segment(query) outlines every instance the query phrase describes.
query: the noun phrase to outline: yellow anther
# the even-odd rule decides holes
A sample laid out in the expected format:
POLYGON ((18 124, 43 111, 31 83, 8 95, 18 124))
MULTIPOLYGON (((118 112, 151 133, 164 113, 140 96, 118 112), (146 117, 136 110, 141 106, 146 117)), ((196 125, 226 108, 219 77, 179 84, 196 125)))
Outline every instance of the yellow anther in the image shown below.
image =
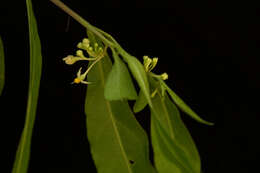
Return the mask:
POLYGON ((144 65, 148 64, 151 60, 148 56, 143 56, 143 63, 144 65))
POLYGON ((152 59, 152 66, 150 70, 152 70, 156 65, 158 61, 158 58, 156 57, 152 59))
POLYGON ((152 58, 151 60, 148 56, 143 56, 143 61, 144 67, 146 72, 149 72, 149 67, 152 62, 152 58))
POLYGON ((146 72, 150 72, 156 65, 158 61, 158 58, 156 57, 152 59, 147 56, 143 56, 143 61, 144 67, 146 72))
POLYGON ((149 60, 149 57, 147 56, 143 56, 144 63, 148 58, 149 60))
POLYGON ((75 78, 74 81, 74 83, 78 84, 82 81, 78 78, 75 78))

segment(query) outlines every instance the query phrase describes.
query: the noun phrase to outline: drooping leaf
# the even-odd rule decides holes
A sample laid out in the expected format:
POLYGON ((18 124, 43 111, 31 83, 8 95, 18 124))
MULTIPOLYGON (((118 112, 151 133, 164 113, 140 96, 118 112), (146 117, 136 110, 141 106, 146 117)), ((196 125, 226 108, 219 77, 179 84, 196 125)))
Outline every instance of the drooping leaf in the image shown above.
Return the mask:
POLYGON ((169 94, 178 107, 184 112, 194 119, 201 123, 209 125, 213 125, 215 124, 204 120, 197 115, 181 98, 172 90, 167 86, 165 82, 162 81, 161 83, 166 89, 169 94))
POLYGON ((134 112, 137 113, 144 109, 147 104, 148 103, 143 91, 141 89, 139 93, 139 94, 133 108, 134 112))
POLYGON ((3 42, 1 36, 0 37, 0 97, 1 95, 4 87, 5 79, 5 64, 4 55, 4 51, 3 42))
POLYGON ((179 112, 177 108, 170 100, 165 93, 164 99, 160 94, 156 94, 156 96, 152 100, 155 110, 160 113, 158 118, 152 111, 151 124, 151 132, 152 142, 154 153, 154 157, 155 165, 159 173, 169 173, 173 172, 180 173, 200 173, 200 158, 198 152, 194 143, 187 129, 181 119, 179 112))
POLYGON ((149 103, 150 107, 152 107, 152 105, 150 95, 150 90, 147 75, 142 64, 140 63, 138 59, 134 57, 127 54, 122 54, 122 55, 124 59, 127 63, 131 72, 132 73, 140 88, 144 94, 148 103, 149 103))
POLYGON ((109 100, 121 100, 125 99, 134 100, 137 98, 137 94, 132 81, 131 77, 125 64, 118 56, 116 52, 115 52, 113 48, 112 51, 114 59, 114 63, 110 72, 107 79, 105 86, 105 98, 109 100))
POLYGON ((39 37, 37 29, 37 25, 36 20, 34 16, 31 0, 26 0, 27 10, 29 29, 30 53, 30 74, 29 83, 28 100, 25 121, 24 128, 21 136, 16 155, 15 161, 13 167, 12 173, 26 173, 28 168, 30 153, 31 139, 33 131, 34 121, 35 121, 38 96, 41 74, 42 63, 41 46, 39 37))
MULTIPOLYGON (((101 173, 119 172, 126 173, 155 172, 155 171, 149 160, 148 143, 148 139, 146 134, 135 118, 127 102, 125 101, 110 101, 105 99, 104 92, 105 83, 109 72, 111 70, 112 64, 108 56, 105 56, 102 60, 97 63, 91 70, 88 75, 88 81, 93 81, 93 84, 88 85, 86 98, 85 109, 87 120, 87 132, 92 155, 98 172, 101 173)), ((94 37, 92 33, 88 32, 88 36, 92 44, 96 41, 100 44, 99 40, 94 37)))

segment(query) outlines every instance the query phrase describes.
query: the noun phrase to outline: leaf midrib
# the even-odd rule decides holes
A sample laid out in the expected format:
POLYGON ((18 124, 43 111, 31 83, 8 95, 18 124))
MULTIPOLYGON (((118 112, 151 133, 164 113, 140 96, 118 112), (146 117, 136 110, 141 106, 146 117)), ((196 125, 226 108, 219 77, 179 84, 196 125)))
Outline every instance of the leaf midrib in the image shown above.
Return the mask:
MULTIPOLYGON (((173 136, 175 136, 173 132, 174 131, 172 126, 170 122, 170 116, 167 108, 164 101, 163 100, 162 96, 158 93, 159 95, 160 100, 162 104, 163 109, 166 115, 167 123, 170 129, 170 135, 174 138, 172 139, 176 138, 173 136)), ((181 165, 182 165, 187 169, 191 169, 193 172, 192 168, 188 167, 187 167, 184 165, 182 163, 179 159, 177 159, 181 165)))
POLYGON ((166 115, 167 123, 170 130, 170 134, 173 139, 175 139, 175 136, 173 132, 174 131, 172 126, 170 122, 171 122, 169 114, 165 104, 160 94, 159 93, 159 97, 162 104, 163 109, 166 115))
MULTIPOLYGON (((118 140, 118 141, 122 155, 126 163, 128 169, 128 173, 129 172, 133 173, 132 170, 129 165, 128 162, 127 156, 122 143, 121 140, 121 138, 119 134, 118 129, 116 125, 115 118, 114 120, 113 114, 111 109, 111 105, 105 98, 105 102, 111 119, 116 136, 116 137, 118 140)), ((100 72, 102 84, 103 89, 105 86, 104 72, 102 66, 101 60, 98 64, 98 65, 100 72)), ((106 58, 105 56, 104 58, 106 58)))

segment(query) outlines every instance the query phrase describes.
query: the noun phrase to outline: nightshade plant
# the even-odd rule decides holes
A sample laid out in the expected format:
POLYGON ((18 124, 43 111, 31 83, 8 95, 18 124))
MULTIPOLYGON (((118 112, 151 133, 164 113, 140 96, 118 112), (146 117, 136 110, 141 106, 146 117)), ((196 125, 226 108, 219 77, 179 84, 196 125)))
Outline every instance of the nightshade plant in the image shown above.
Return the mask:
MULTIPOLYGON (((171 90, 165 82, 168 78, 167 73, 157 74, 152 72, 158 62, 158 58, 151 58, 147 56, 143 56, 143 64, 136 58, 125 51, 111 35, 97 28, 89 23, 69 8, 59 0, 50 0, 56 5, 86 28, 88 36, 78 43, 75 55, 69 55, 62 60, 67 64, 72 65, 78 61, 86 61, 88 66, 84 72, 81 67, 77 73, 75 78, 71 83, 78 84, 86 84, 87 90, 85 105, 87 136, 90 144, 92 156, 99 173, 183 173, 201 173, 201 167, 200 157, 195 145, 187 129, 181 119, 178 108, 199 122, 209 125, 214 125, 202 119, 181 100, 172 89, 171 90), (154 166, 149 159, 148 138, 146 133, 136 119, 134 114, 143 110, 148 104, 151 114, 151 134, 152 146, 154 154, 154 166), (137 94, 131 75, 137 83, 139 87, 139 93, 137 94), (128 100, 134 100, 135 102, 133 109, 128 105, 128 100), (114 62, 112 65, 111 56, 114 62)), ((33 14, 32 5, 30 0, 26 0, 28 16, 30 44, 30 75, 28 101, 25 124, 17 151, 12 173, 27 173, 30 153, 30 145, 36 110, 41 73, 41 49, 39 37, 37 31, 37 25, 33 14)), ((3 51, 1 39, 0 40, 1 79, 0 94, 3 87, 4 81, 2 77, 4 74, 3 51)))

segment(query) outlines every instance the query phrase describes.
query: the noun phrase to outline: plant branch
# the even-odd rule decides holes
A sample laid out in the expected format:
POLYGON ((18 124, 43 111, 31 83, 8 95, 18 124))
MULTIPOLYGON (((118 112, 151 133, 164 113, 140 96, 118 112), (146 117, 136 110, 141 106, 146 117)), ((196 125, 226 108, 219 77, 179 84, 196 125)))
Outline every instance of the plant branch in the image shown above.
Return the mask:
POLYGON ((94 26, 93 26, 88 22, 80 16, 75 12, 72 10, 62 2, 59 0, 49 0, 52 2, 77 21, 82 25, 92 32, 97 36, 105 43, 109 46, 117 49, 119 54, 121 54, 124 60, 127 61, 128 57, 134 57, 131 55, 123 49, 111 35, 94 26), (104 35, 107 37, 106 39, 104 36, 104 35), (107 39, 108 37, 110 40, 110 41, 107 39))
POLYGON ((85 20, 75 12, 67 6, 62 2, 59 0, 49 0, 53 3, 60 8, 69 15, 77 21, 82 25, 88 29, 96 35, 103 41, 108 45, 112 47, 115 47, 114 43, 113 43, 105 38, 100 32, 96 30, 94 26, 93 26, 88 22, 85 20))

